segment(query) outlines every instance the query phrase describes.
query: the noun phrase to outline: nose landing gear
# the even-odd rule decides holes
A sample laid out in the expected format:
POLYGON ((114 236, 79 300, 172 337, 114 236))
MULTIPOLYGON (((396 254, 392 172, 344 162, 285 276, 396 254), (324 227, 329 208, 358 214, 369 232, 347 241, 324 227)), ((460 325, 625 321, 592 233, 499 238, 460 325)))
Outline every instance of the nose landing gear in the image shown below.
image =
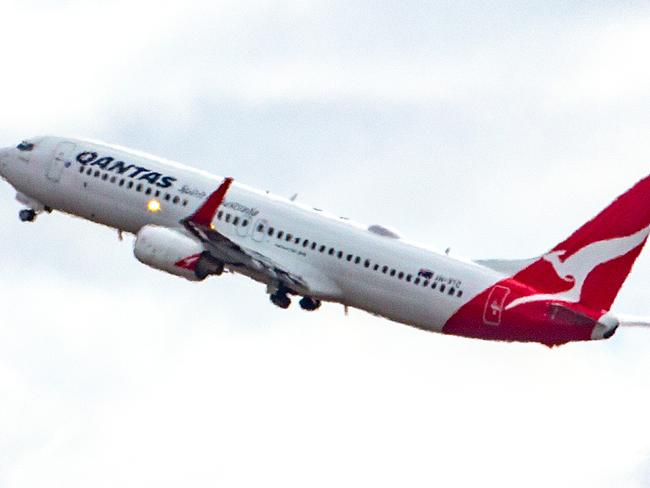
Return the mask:
POLYGON ((35 210, 31 209, 24 209, 19 212, 19 219, 23 222, 33 222, 36 218, 37 214, 35 210))

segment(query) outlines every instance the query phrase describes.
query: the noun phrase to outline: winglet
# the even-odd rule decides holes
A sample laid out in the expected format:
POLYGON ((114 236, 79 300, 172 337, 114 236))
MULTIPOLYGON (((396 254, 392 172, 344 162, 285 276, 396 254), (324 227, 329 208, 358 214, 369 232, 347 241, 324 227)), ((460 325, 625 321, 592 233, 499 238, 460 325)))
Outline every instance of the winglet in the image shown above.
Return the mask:
POLYGON ((227 176, 221 184, 207 199, 199 209, 197 209, 195 213, 185 220, 198 226, 206 227, 210 226, 219 207, 222 203, 229 188, 234 179, 227 176))

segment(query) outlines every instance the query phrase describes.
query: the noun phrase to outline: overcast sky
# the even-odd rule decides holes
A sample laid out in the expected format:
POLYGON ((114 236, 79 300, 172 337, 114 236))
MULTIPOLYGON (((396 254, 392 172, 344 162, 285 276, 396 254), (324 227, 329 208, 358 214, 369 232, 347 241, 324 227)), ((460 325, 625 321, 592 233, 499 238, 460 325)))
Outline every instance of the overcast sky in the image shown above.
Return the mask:
MULTIPOLYGON (((0 146, 14 145, 22 138, 44 133, 88 136, 148 151, 273 191, 363 222, 391 225, 413 240, 469 258, 529 257, 551 248, 650 170, 650 5, 641 1, 403 1, 113 1, 4 0, 0 5, 0 146)), ((19 223, 13 189, 0 183, 0 305, 0 487, 298 487, 367 486, 650 487, 650 331, 622 330, 610 341, 569 345, 552 350, 536 345, 491 343, 422 332, 353 310, 346 319, 340 306, 328 305, 309 315, 296 307, 284 312, 271 305, 262 286, 230 274, 198 285, 146 268, 132 257, 132 238, 120 243, 114 231, 54 212, 29 225, 19 223)), ((613 309, 650 317, 650 250, 644 251, 613 309)))

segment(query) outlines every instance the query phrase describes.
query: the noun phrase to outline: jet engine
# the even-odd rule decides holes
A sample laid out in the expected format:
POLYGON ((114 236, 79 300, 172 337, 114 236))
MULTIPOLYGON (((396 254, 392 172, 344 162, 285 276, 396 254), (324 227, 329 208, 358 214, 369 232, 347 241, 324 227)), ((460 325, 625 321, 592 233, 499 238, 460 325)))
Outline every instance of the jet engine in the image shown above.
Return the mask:
POLYGON ((197 272, 197 268, 203 257, 205 248, 200 241, 173 229, 151 225, 147 225, 138 232, 134 246, 134 255, 141 262, 155 269, 159 270, 194 281, 202 281, 209 273, 197 272))

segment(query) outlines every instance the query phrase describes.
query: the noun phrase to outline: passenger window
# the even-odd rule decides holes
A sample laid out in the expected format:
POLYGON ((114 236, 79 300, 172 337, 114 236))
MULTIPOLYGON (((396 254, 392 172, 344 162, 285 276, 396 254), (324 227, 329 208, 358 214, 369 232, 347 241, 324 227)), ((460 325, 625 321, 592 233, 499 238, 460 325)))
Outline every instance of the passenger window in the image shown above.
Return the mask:
POLYGON ((429 282, 430 281, 426 280, 423 283, 423 287, 427 287, 429 286, 429 282))
POLYGON ((134 185, 132 181, 129 181, 128 186, 129 189, 132 189, 134 185))
POLYGON ((382 271, 385 275, 387 273, 388 269, 389 268, 385 265, 386 266, 383 266, 382 271))
POLYGON ((395 269, 391 269, 390 274, 390 276, 395 276, 396 272, 396 270, 395 269))
POLYGON ((268 235, 272 237, 274 235, 274 231, 275 232, 273 227, 269 227, 268 231, 268 235))
MULTIPOLYGON (((166 201, 170 201, 171 197, 172 196, 168 193, 165 194, 165 199, 166 201)), ((129 184, 132 185, 132 183, 129 184)))
POLYGON ((283 231, 279 231, 277 235, 277 238, 280 239, 283 237, 284 233, 283 231))
POLYGON ((305 239, 303 242, 303 247, 307 247, 309 244, 309 240, 305 239))
POLYGON ((326 247, 325 245, 321 245, 319 249, 319 252, 323 253, 325 251, 326 247))
POLYGON ((92 169, 90 168, 89 167, 86 173, 86 174, 90 176, 92 173, 92 169))
POLYGON ((287 234, 286 236, 286 240, 287 242, 291 241, 293 236, 291 235, 293 234, 287 234))
POLYGON ((458 298, 461 298, 463 296, 463 292, 462 290, 458 290, 457 295, 458 298))
POLYGON ((121 179, 119 183, 120 188, 121 187, 124 186, 125 180, 123 179, 121 179))
POLYGON ((450 287, 449 291, 448 292, 449 295, 454 295, 455 293, 455 289, 454 287, 450 287))
POLYGON ((137 193, 138 192, 141 192, 143 187, 143 185, 142 184, 138 184, 136 188, 137 193))
POLYGON ((334 255, 335 251, 335 249, 334 248, 330 248, 329 250, 329 254, 330 256, 334 255))
POLYGON ((108 179, 108 174, 106 173, 105 172, 102 176, 102 180, 105 181, 108 179))
POLYGON ((233 220, 233 225, 236 226, 239 224, 239 218, 240 217, 236 216, 235 217, 233 220))
POLYGON ((294 243, 297 244, 301 243, 300 242, 300 238, 298 237, 297 237, 294 239, 294 243))
POLYGON ((409 282, 411 282, 412 278, 412 275, 408 274, 406 277, 406 281, 409 282))
POLYGON ((149 186, 146 190, 146 195, 150 195, 152 192, 152 190, 149 186))
POLYGON ((337 256, 340 260, 343 256, 343 252, 339 250, 337 254, 337 256))
POLYGON ((437 283, 436 282, 432 282, 431 286, 432 287, 430 288, 435 290, 437 286, 437 283))
POLYGON ((247 227, 248 223, 249 223, 247 219, 244 219, 242 223, 242 227, 247 227))
POLYGON ((350 254, 349 253, 346 257, 347 261, 350 262, 352 261, 353 256, 350 254))
POLYGON ((113 176, 110 179, 110 181, 113 185, 116 181, 116 178, 117 177, 113 176))
POLYGON ((364 264, 365 268, 369 268, 370 266, 370 262, 369 260, 365 260, 364 264))
POLYGON ((404 278, 404 274, 403 272, 399 272, 398 276, 398 280, 399 278, 400 280, 404 278))
POLYGON ((355 259, 355 264, 359 264, 361 260, 361 259, 358 255, 355 259))
POLYGON ((182 204, 184 207, 188 205, 188 200, 184 199, 182 203, 182 204))
POLYGON ((79 172, 82 173, 86 170, 85 169, 84 166, 80 166, 79 168, 79 172))
POLYGON ((174 204, 178 204, 180 200, 181 199, 177 196, 174 196, 173 201, 174 204))
POLYGON ((316 242, 312 242, 311 247, 312 250, 315 250, 317 246, 317 243, 316 242))
POLYGON ((445 283, 444 285, 443 283, 440 287, 440 292, 443 293, 445 291, 446 287, 445 283))
POLYGON ((100 171, 96 170, 94 174, 94 178, 95 176, 96 178, 100 176, 100 171))
POLYGON ((376 271, 379 269, 379 264, 375 264, 373 267, 373 270, 376 271))
MULTIPOLYGON (((262 224, 258 224, 257 229, 258 232, 263 232, 264 228, 264 225, 262 224)), ((227 216, 227 220, 228 222, 229 215, 227 216)))
MULTIPOLYGON (((219 211, 217 215, 217 219, 220 220, 222 219, 223 215, 223 211, 219 211)), ((168 200, 168 195, 166 197, 168 200)))
POLYGON ((160 190, 156 190, 155 195, 155 197, 159 197, 161 193, 160 190))
POLYGON ((416 277, 414 281, 414 284, 419 285, 420 281, 421 281, 419 277, 416 277))
POLYGON ((231 215, 228 213, 226 213, 225 217, 225 221, 226 223, 230 223, 231 215))

